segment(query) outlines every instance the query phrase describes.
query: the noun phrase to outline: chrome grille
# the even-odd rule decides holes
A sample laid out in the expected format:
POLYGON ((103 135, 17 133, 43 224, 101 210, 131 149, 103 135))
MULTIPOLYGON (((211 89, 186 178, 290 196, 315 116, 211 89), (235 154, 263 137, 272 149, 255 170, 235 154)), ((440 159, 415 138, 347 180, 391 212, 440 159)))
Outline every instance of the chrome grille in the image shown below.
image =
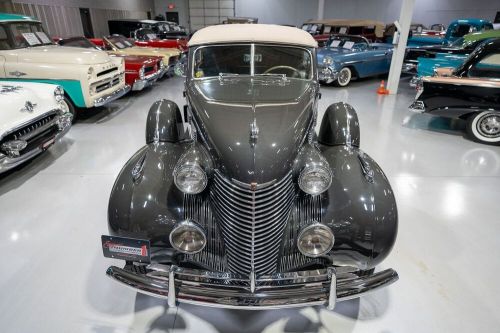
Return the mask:
POLYGON ((210 194, 213 207, 222 232, 227 258, 229 271, 242 274, 248 274, 253 271, 257 274, 266 274, 276 272, 279 252, 284 231, 294 201, 295 191, 291 172, 282 179, 270 185, 254 191, 246 184, 236 184, 224 178, 220 173, 216 170, 210 194))

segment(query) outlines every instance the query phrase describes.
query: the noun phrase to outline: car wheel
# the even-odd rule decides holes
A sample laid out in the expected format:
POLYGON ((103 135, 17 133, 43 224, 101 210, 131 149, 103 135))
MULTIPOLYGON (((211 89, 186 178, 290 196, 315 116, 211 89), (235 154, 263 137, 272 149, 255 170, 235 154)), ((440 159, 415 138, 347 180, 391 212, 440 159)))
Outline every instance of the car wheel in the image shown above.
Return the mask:
POLYGON ((467 124, 467 134, 470 139, 477 142, 488 144, 496 145, 500 145, 500 113, 492 111, 483 111, 485 112, 476 113, 469 117, 467 124))
POLYGON ((76 113, 76 108, 70 99, 66 96, 65 96, 63 100, 59 103, 61 104, 61 108, 63 111, 71 113, 73 117, 72 120, 73 124, 75 122, 77 114, 76 113))
POLYGON ((339 71, 337 79, 335 82, 335 85, 342 87, 343 87, 347 86, 350 82, 352 77, 352 72, 350 68, 346 67, 344 67, 339 71))

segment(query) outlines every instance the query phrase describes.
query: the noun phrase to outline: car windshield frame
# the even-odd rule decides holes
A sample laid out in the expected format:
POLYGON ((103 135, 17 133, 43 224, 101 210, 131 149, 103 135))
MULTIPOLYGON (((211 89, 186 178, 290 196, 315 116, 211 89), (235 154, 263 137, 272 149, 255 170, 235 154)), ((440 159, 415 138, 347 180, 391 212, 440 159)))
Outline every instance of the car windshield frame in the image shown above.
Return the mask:
POLYGON ((193 54, 190 58, 190 75, 192 80, 202 80, 226 77, 252 77, 250 78, 280 77, 287 80, 292 79, 309 81, 313 80, 315 76, 314 69, 314 64, 315 56, 309 48, 297 45, 286 45, 266 43, 237 43, 233 44, 221 44, 203 45, 196 48, 192 54, 193 54), (306 78, 293 77, 281 74, 275 73, 263 74, 265 73, 255 74, 255 46, 291 48, 306 51, 310 58, 310 63, 309 76, 306 78), (223 47, 226 46, 245 46, 249 47, 250 55, 249 66, 250 64, 250 74, 221 73, 214 75, 200 77, 196 77, 195 72, 196 67, 195 62, 196 56, 201 49, 213 47, 223 47))
POLYGON ((6 22, 1 22, 0 26, 5 30, 6 38, 5 40, 8 46, 8 48, 0 47, 0 50, 10 50, 52 45, 55 45, 51 37, 45 30, 41 22, 35 21, 8 21, 6 22), (29 25, 30 27, 29 32, 21 33, 15 35, 13 25, 29 25), (22 43, 16 43, 16 37, 23 37, 22 43), (36 26, 39 29, 32 29, 36 26), (38 33, 44 33, 42 35, 38 33), (28 34, 27 36, 23 34, 28 34))
POLYGON ((118 49, 118 50, 122 50, 133 47, 135 45, 133 44, 127 40, 127 38, 121 35, 117 36, 109 36, 104 38, 112 47, 118 49), (117 41, 113 39, 118 39, 119 37, 120 41, 117 41), (121 44, 124 47, 120 47, 121 44), (123 44, 122 42, 121 40, 123 40, 123 44), (117 44, 120 43, 120 45, 117 44))

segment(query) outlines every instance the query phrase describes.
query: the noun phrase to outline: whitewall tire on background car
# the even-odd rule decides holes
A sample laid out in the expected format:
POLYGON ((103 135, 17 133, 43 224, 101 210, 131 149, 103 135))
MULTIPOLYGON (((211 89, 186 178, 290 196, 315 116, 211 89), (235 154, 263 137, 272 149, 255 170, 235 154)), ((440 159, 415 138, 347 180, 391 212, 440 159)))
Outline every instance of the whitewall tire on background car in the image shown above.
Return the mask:
POLYGON ((476 113, 469 117, 467 124, 467 133, 470 138, 475 141, 483 143, 496 145, 500 145, 500 113, 492 111, 483 111, 485 112, 476 113))
POLYGON ((350 82, 352 77, 352 72, 350 68, 346 67, 343 67, 339 72, 337 80, 335 81, 335 85, 342 87, 343 87, 347 86, 350 82))

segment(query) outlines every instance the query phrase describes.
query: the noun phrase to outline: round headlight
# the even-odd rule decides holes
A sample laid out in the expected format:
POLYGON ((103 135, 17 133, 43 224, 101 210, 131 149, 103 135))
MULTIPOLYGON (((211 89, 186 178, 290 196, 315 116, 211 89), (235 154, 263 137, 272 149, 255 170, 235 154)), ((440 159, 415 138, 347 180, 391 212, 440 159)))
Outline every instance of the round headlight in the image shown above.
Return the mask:
POLYGON ((206 243, 206 237, 204 232, 202 228, 196 223, 192 221, 186 220, 176 224, 171 232, 169 237, 172 247, 178 251, 183 253, 192 254, 199 252, 205 247, 206 243))
POLYGON ((207 176, 205 172, 199 165, 195 164, 187 164, 179 166, 174 172, 174 182, 178 189, 187 194, 196 194, 200 193, 204 190, 207 185, 207 176))
POLYGON ((144 66, 140 68, 139 73, 139 77, 141 80, 144 79, 145 75, 145 70, 144 66))
POLYGON ((57 86, 54 91, 54 96, 56 101, 59 102, 63 101, 64 99, 64 90, 61 86, 57 86))
POLYGON ((329 227, 320 223, 316 223, 303 228, 299 234, 297 241, 297 245, 300 252, 304 255, 310 257, 317 257, 325 254, 329 252, 333 247, 335 239, 333 233, 329 227))
POLYGON ((332 180, 332 175, 330 169, 327 167, 319 165, 312 165, 314 166, 307 167, 301 172, 298 183, 301 190, 311 195, 318 195, 326 191, 330 187, 332 180))
POLYGON ((333 58, 329 56, 325 56, 323 59, 323 64, 328 65, 334 64, 333 63, 333 58))

